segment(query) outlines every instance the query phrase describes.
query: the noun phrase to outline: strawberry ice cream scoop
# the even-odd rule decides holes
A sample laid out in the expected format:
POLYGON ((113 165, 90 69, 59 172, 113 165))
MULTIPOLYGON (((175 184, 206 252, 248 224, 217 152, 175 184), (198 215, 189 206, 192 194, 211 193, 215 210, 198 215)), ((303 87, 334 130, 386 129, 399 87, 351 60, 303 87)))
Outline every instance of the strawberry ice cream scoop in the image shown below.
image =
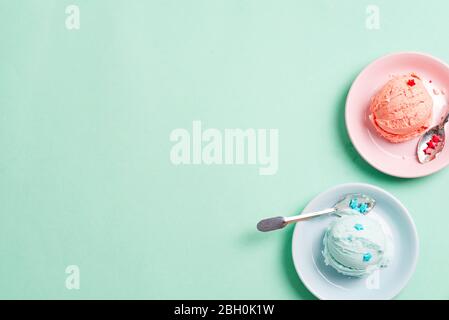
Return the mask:
POLYGON ((410 140, 424 133, 430 126, 432 117, 433 101, 427 90, 418 76, 414 74, 410 74, 395 77, 387 82, 371 100, 369 119, 378 133, 387 140, 394 143, 398 143, 410 140))

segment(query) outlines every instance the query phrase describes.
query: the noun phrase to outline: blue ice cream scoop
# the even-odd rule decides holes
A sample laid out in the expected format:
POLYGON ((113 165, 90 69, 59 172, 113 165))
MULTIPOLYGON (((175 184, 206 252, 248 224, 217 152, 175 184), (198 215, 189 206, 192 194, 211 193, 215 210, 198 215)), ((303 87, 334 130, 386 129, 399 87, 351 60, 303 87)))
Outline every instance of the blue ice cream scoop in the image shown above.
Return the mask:
POLYGON ((364 215, 343 215, 339 218, 337 218, 330 224, 325 233, 323 241, 324 248, 322 253, 326 264, 331 266, 336 270, 341 273, 348 276, 361 277, 370 274, 374 271, 384 267, 388 266, 392 256, 392 242, 385 232, 381 224, 375 220, 364 215))

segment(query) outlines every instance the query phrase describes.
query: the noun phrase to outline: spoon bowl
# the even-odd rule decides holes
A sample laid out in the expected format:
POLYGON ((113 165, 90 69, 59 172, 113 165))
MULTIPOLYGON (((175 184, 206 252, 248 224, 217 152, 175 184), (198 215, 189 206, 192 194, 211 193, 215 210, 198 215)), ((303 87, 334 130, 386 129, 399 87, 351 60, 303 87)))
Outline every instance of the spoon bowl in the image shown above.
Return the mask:
POLYGON ((449 119, 449 112, 442 121, 441 123, 435 126, 430 129, 422 136, 418 142, 417 149, 417 153, 418 161, 423 164, 431 161, 435 159, 439 153, 443 150, 445 143, 445 125, 449 119))

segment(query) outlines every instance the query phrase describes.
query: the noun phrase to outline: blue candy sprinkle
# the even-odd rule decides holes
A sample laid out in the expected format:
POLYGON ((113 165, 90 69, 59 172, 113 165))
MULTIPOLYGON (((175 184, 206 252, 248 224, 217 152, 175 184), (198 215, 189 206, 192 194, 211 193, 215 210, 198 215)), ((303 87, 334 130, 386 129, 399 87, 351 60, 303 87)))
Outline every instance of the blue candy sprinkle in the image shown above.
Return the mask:
POLYGON ((352 209, 356 209, 357 207, 357 199, 355 198, 353 199, 351 199, 349 205, 350 208, 352 209))
POLYGON ((363 203, 359 205, 358 210, 359 212, 363 214, 364 213, 366 213, 368 209, 368 205, 365 203, 363 203))
POLYGON ((365 253, 363 256, 363 261, 365 262, 369 262, 371 260, 372 256, 370 253, 365 253))
POLYGON ((357 224, 354 225, 354 227, 357 231, 364 230, 364 228, 362 224, 357 223, 357 224))

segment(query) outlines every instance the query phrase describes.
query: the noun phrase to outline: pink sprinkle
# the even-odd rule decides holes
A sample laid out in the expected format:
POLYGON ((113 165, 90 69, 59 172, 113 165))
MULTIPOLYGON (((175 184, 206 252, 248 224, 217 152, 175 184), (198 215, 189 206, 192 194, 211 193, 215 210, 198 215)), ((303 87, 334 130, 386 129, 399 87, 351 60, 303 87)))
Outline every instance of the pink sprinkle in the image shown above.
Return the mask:
POLYGON ((436 143, 441 142, 442 139, 441 138, 439 135, 433 135, 432 137, 432 141, 436 143))

